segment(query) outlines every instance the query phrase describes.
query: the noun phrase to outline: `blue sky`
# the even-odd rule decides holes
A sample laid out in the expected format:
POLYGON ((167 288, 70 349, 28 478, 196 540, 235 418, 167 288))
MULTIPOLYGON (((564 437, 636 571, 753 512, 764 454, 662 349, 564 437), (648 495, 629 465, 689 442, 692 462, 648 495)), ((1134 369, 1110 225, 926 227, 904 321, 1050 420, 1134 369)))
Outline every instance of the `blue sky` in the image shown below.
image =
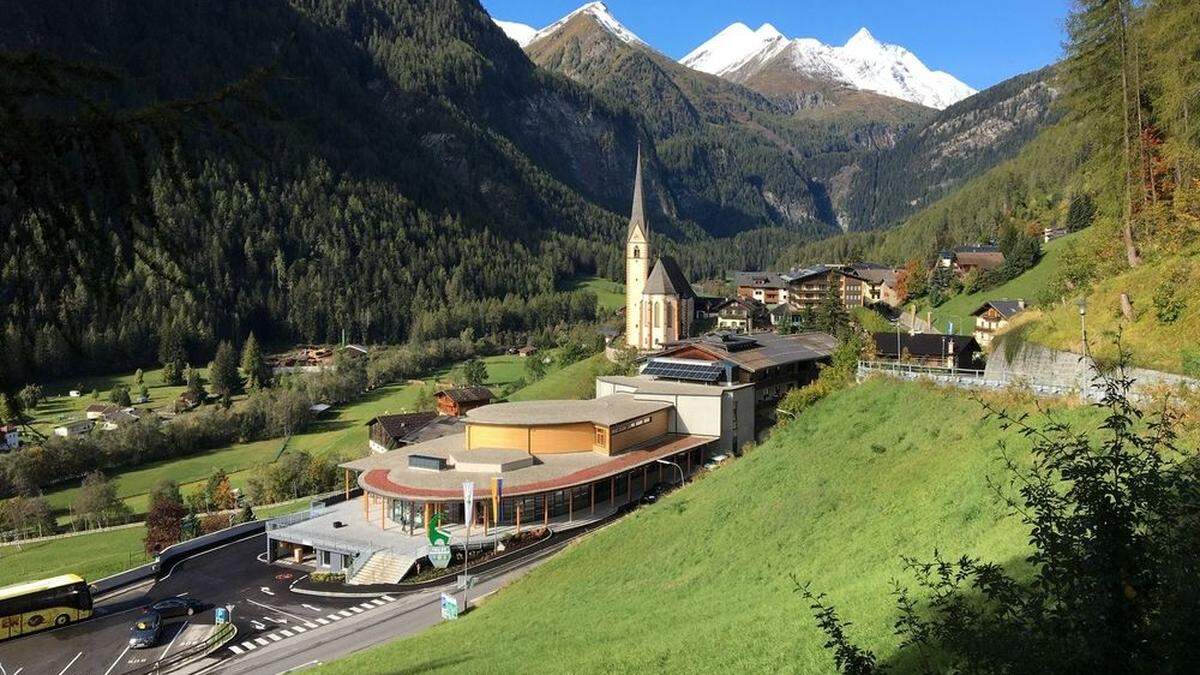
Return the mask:
MULTIPOLYGON (((880 40, 909 47, 930 68, 948 71, 968 84, 981 89, 1013 76, 1051 63, 1060 59, 1064 20, 1072 0, 604 0, 613 15, 652 46, 677 59, 728 25, 739 20, 754 28, 767 21, 789 37, 814 37, 830 44, 842 44, 864 25, 880 40)), ((485 8, 496 18, 522 22, 541 28, 580 6, 585 0, 481 0, 485 8)))

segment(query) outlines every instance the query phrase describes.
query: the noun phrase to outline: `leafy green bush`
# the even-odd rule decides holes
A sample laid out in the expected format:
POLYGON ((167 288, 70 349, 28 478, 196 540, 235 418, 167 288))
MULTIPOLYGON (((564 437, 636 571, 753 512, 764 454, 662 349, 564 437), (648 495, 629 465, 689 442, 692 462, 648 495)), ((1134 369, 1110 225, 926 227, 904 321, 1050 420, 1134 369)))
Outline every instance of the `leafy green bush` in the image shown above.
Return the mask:
POLYGON ((1153 297, 1156 318, 1159 324, 1171 324, 1178 320, 1186 307, 1186 301, 1180 293, 1177 285, 1169 280, 1165 280, 1157 288, 1153 297))
POLYGON ((1180 353, 1181 371, 1186 375, 1196 377, 1200 377, 1200 348, 1183 348, 1180 353))
POLYGON ((310 574, 308 578, 317 583, 345 583, 346 576, 344 572, 326 572, 318 571, 310 574))

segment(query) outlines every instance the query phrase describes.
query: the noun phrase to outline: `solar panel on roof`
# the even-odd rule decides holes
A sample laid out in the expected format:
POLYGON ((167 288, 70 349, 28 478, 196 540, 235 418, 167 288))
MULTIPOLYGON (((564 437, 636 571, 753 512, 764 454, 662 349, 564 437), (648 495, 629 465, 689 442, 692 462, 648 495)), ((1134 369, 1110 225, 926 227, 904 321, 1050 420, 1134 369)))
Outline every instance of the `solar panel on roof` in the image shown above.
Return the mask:
POLYGON ((718 381, 722 377, 724 370, 723 366, 712 364, 684 363, 665 361, 652 359, 643 370, 643 374, 674 379, 710 383, 718 381))

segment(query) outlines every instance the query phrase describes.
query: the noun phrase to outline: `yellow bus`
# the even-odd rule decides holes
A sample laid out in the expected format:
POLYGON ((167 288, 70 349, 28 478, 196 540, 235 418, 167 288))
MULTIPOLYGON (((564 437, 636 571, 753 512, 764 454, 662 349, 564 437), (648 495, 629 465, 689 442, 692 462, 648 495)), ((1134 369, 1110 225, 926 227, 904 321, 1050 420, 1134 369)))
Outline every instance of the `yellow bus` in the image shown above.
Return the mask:
POLYGON ((50 627, 63 626, 72 622, 88 618, 92 613, 92 598, 89 588, 84 579, 76 575, 68 574, 37 581, 11 585, 0 589, 0 640, 42 630, 50 627))

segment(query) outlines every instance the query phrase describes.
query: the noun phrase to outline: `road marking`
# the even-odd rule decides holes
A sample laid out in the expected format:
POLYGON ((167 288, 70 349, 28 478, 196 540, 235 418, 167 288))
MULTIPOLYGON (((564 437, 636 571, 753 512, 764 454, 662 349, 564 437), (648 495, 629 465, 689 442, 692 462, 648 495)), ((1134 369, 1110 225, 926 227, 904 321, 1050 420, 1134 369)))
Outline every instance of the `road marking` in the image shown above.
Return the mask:
POLYGON ((255 638, 255 642, 263 646, 270 644, 267 640, 261 637, 257 637, 259 638, 255 638))
POLYGON ((284 637, 292 637, 295 633, 292 632, 288 629, 283 629, 280 631, 284 637))
POLYGON ((340 619, 344 618, 336 614, 332 614, 328 615, 328 619, 335 621, 342 620, 340 619))
POLYGON ((81 651, 76 654, 74 658, 60 671, 58 675, 64 675, 71 666, 81 657, 83 652, 81 651))
POLYGON ((240 647, 236 646, 230 646, 229 649, 231 651, 236 655, 239 655, 243 653, 243 651, 240 647))
POLYGON ((361 613, 364 611, 359 607, 355 606, 347 608, 352 612, 356 613, 361 613))
POLYGON ((386 604, 384 600, 376 599, 369 602, 370 605, 376 607, 386 604))
POLYGON ((240 646, 247 651, 251 651, 257 648, 251 641, 245 641, 240 646))
POLYGON ((159 660, 165 658, 167 654, 179 636, 184 630, 189 622, 187 619, 181 625, 164 650, 159 660))
MULTIPOLYGON (((317 624, 310 621, 306 621, 303 625, 307 628, 318 628, 317 624)), ((299 626, 295 626, 294 628, 299 628, 299 626)), ((317 620, 320 621, 320 619, 317 620)))
POLYGON ((274 594, 270 589, 269 587, 260 587, 260 591, 268 595, 273 596, 274 594))
MULTIPOLYGON (((258 602, 247 598, 247 602, 248 602, 262 608, 268 609, 280 614, 302 621, 306 621, 306 618, 286 611, 281 608, 258 602)), ((282 619, 270 619, 273 621, 280 623, 287 623, 287 621, 282 619)))
POLYGON ((267 636, 271 641, 276 642, 281 641, 283 638, 274 633, 272 633, 267 635, 267 636))
POLYGON ((292 630, 298 633, 302 633, 307 631, 307 629, 302 627, 298 625, 291 627, 291 631, 292 630))
POLYGON ((342 617, 349 617, 353 615, 348 611, 344 610, 343 610, 339 612, 338 611, 338 615, 342 617))
POLYGON ((390 602, 394 601, 396 598, 393 597, 388 595, 383 595, 382 598, 387 601, 390 602))
POLYGON ((317 617, 316 622, 321 625, 325 625, 329 624, 329 620, 324 618, 318 618, 317 617))
POLYGON ((130 648, 127 644, 125 648, 104 674, 105 675, 109 675, 114 669, 119 662, 123 659, 130 648))
POLYGON ((358 606, 364 609, 371 609, 375 606, 368 602, 364 602, 358 606))
POLYGON ((318 607, 311 605, 302 603, 301 606, 311 611, 319 613, 321 611, 322 611, 320 607, 318 607))
POLYGON ((251 623, 255 630, 261 630, 265 629, 265 624, 262 623, 256 620, 251 620, 251 623))

